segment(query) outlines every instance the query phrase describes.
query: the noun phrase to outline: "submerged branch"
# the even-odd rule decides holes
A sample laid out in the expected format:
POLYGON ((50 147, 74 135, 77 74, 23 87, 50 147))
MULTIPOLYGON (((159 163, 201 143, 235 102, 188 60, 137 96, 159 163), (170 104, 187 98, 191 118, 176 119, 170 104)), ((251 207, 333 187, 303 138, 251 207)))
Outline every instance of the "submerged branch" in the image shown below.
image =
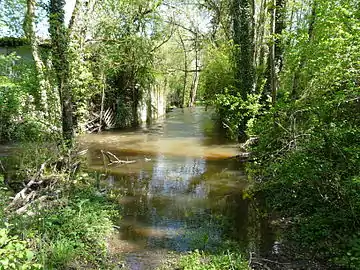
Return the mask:
POLYGON ((114 164, 132 164, 137 162, 134 160, 128 161, 130 160, 121 160, 114 154, 109 151, 105 151, 101 150, 103 157, 107 157, 108 161, 109 159, 109 164, 107 164, 108 166, 114 164), (116 160, 113 160, 114 159, 116 160))

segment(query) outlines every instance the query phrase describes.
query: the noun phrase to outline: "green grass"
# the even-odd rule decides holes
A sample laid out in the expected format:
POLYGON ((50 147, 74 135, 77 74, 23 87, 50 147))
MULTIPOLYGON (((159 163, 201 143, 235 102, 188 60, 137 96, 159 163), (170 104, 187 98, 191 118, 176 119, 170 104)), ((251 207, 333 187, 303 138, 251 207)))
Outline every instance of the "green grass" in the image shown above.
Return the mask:
MULTIPOLYGON (((95 188, 89 187, 87 184, 82 186, 78 185, 67 194, 63 194, 57 201, 55 206, 41 211, 34 216, 14 216, 9 218, 9 222, 12 223, 8 238, 14 237, 31 244, 24 246, 34 253, 34 257, 33 261, 41 265, 45 269, 68 269, 75 265, 86 266, 86 268, 95 269, 105 268, 108 261, 107 244, 106 239, 113 231, 113 224, 112 219, 119 216, 119 212, 114 203, 106 197, 98 194, 95 188)), ((12 269, 10 268, 2 268, 2 264, 0 260, 0 269, 12 269)), ((0 229, 6 225, 0 224, 0 229)))
POLYGON ((215 255, 209 254, 204 253, 196 250, 187 255, 182 256, 179 261, 180 269, 189 270, 220 270, 218 269, 227 270, 249 270, 248 262, 246 260, 240 253, 236 252, 225 251, 215 255))
POLYGON ((106 255, 107 251, 106 244, 106 237, 110 235, 113 229, 112 217, 117 215, 113 205, 104 197, 97 195, 95 189, 89 188, 83 189, 76 189, 72 191, 68 198, 68 203, 64 206, 60 206, 43 213, 37 226, 37 233, 41 239, 42 245, 40 252, 42 255, 42 263, 46 269, 60 269, 65 268, 70 264, 75 262, 97 266, 106 261, 106 255))

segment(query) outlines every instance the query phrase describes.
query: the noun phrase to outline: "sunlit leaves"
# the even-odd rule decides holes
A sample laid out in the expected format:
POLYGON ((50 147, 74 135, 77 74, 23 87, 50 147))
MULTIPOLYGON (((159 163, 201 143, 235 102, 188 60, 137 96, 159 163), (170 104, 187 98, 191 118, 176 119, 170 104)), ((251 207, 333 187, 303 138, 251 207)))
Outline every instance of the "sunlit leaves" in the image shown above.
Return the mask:
POLYGON ((356 233, 360 213, 359 178, 359 166, 360 124, 359 120, 360 74, 359 32, 353 30, 359 28, 357 9, 358 1, 348 0, 316 0, 315 17, 311 36, 307 24, 298 21, 296 33, 289 29, 287 35, 285 71, 282 75, 281 96, 280 102, 271 115, 259 119, 253 129, 259 136, 259 145, 253 148, 258 162, 251 166, 252 176, 260 182, 258 187, 266 197, 267 206, 294 220, 293 233, 286 236, 305 249, 317 250, 319 258, 326 258, 350 269, 359 269, 359 262, 355 257, 358 251, 358 237, 356 233), (288 98, 294 83, 296 72, 300 73, 301 82, 296 102, 288 98))

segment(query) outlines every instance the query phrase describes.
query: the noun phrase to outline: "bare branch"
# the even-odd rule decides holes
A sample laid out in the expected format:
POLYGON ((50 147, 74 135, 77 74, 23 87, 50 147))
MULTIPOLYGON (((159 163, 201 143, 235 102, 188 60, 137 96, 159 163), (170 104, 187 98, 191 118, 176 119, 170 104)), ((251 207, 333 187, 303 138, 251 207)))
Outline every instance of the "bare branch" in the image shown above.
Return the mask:
POLYGON ((134 160, 129 161, 127 160, 121 160, 114 154, 109 151, 105 151, 101 150, 101 153, 108 158, 109 162, 108 166, 114 164, 132 164, 137 162, 134 160), (116 160, 114 160, 110 159, 112 158, 116 160))

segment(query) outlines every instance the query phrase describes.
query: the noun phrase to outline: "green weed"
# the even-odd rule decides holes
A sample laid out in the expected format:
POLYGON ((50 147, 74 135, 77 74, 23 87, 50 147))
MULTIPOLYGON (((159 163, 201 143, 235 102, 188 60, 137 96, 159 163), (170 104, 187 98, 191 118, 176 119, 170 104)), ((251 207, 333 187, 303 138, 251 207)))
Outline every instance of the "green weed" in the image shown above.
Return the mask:
POLYGON ((220 270, 218 269, 227 270, 249 270, 248 262, 244 258, 240 253, 235 253, 228 251, 226 251, 220 254, 215 255, 211 255, 198 251, 200 250, 196 250, 188 255, 182 256, 180 260, 180 265, 181 269, 188 270, 220 270))

